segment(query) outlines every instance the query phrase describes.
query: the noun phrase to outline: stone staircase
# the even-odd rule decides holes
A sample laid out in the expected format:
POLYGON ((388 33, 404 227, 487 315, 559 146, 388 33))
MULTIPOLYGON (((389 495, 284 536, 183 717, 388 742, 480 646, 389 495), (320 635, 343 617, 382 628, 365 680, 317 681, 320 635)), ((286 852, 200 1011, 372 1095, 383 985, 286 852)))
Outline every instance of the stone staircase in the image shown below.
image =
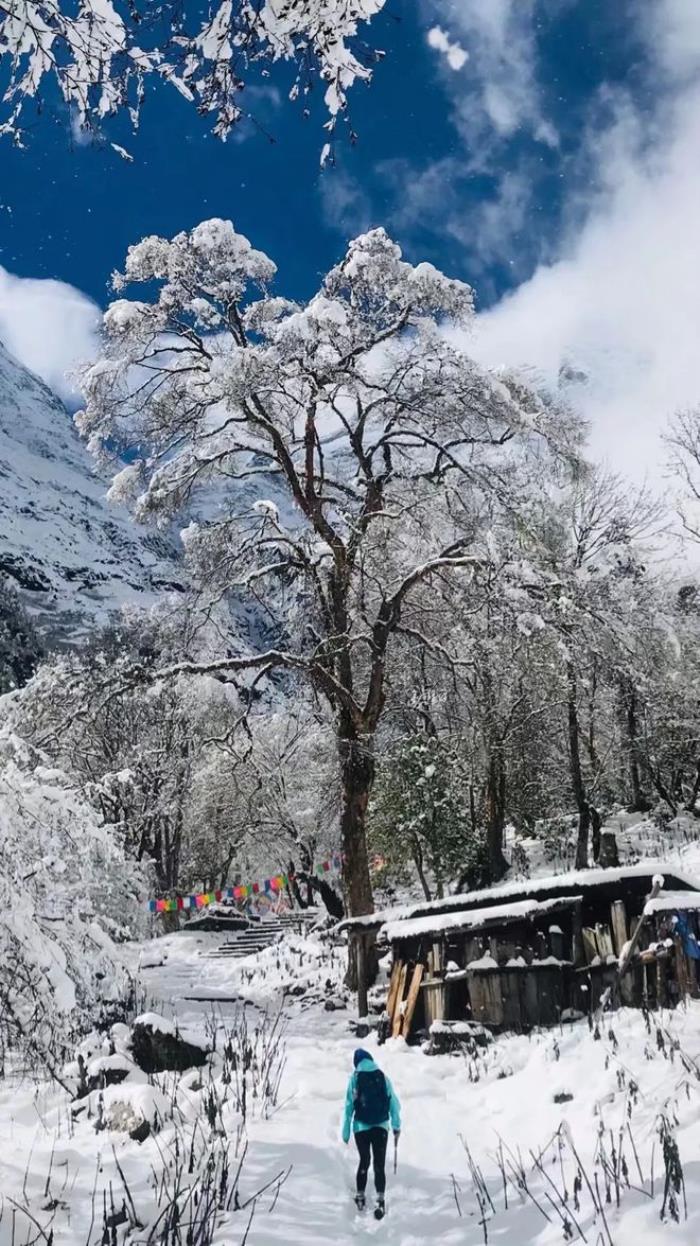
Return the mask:
POLYGON ((300 933, 315 921, 318 915, 315 911, 310 913, 306 912, 266 918, 259 922, 253 923, 246 929, 233 934, 215 948, 203 954, 207 959, 224 959, 233 958, 237 959, 258 954, 280 940, 285 933, 300 933))

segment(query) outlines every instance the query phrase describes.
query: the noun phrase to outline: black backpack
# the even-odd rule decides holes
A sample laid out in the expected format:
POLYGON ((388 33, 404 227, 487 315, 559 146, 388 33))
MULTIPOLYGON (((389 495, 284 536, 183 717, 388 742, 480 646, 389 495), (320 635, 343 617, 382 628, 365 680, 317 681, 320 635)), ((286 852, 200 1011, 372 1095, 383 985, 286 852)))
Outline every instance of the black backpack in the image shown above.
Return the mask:
POLYGON ((390 1099, 384 1074, 379 1069, 356 1073, 356 1085, 354 1097, 354 1111, 355 1119, 360 1123, 371 1127, 385 1124, 390 1114, 390 1099))

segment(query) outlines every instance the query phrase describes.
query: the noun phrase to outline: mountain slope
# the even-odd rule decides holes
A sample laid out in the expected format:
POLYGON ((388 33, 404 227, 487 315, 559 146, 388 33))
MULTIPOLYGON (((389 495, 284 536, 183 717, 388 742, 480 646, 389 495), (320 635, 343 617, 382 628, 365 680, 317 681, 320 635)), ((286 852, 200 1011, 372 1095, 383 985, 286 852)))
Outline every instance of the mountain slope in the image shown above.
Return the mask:
POLYGON ((43 627, 65 638, 78 636, 103 623, 125 602, 147 605, 160 593, 180 589, 177 548, 170 539, 136 526, 124 508, 109 506, 105 499, 107 483, 97 475, 64 407, 49 388, 19 363, 0 344, 0 574, 8 576, 43 627))

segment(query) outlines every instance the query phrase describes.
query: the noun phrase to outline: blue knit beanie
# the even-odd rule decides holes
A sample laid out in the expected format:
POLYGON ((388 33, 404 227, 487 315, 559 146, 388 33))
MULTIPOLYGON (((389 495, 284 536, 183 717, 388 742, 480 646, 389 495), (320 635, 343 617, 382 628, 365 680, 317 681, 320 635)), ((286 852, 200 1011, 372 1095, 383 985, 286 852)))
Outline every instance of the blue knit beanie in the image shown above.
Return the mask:
POLYGON ((355 1050, 353 1059, 354 1067, 357 1068, 359 1064, 365 1060, 372 1060, 371 1054, 365 1050, 360 1048, 355 1050))

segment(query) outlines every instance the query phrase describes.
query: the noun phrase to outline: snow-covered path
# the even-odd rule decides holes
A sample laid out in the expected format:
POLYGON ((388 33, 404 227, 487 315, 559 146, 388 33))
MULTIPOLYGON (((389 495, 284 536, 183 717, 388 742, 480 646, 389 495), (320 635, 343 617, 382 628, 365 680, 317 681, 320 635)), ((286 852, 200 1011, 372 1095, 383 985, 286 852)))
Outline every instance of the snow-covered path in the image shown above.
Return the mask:
MULTIPOLYGON (((380 1234, 386 1246, 415 1246, 438 1239, 447 1245, 465 1242, 465 1225, 457 1213, 450 1172, 463 1173, 465 1155, 455 1128, 455 1118, 442 1061, 430 1062, 417 1051, 390 1042, 377 1055, 403 1099, 404 1130, 400 1143, 398 1173, 393 1177, 391 1151, 387 1162, 389 1215, 381 1225, 369 1215, 359 1219, 351 1202, 357 1158, 354 1146, 344 1147, 340 1137, 340 1122, 353 1051, 358 1044, 347 1028, 347 1013, 325 1014, 316 1009, 305 1013, 292 1011, 286 1036, 287 1054, 280 1106, 272 1121, 258 1121, 249 1126, 250 1150, 245 1169, 250 1186, 258 1188, 275 1173, 293 1168, 272 1215, 260 1209, 250 1233, 249 1246, 289 1246, 293 1243, 315 1246, 356 1242, 359 1236, 380 1234), (412 1093, 401 1095, 404 1082, 412 1093), (422 1077, 415 1075, 418 1061, 422 1077)), ((213 1008, 224 1016, 238 1005, 228 1002, 238 989, 234 984, 245 966, 200 959, 194 947, 188 955, 187 941, 169 940, 168 963, 144 972, 152 1002, 187 1026, 199 1024, 213 1008), (204 996, 201 1002, 187 996, 204 996)))
MULTIPOLYGON (((485 1175, 496 1207, 488 1212, 488 1242, 508 1246, 551 1246, 562 1241, 563 1225, 540 1191, 539 1200, 549 1218, 510 1187, 506 1210, 496 1158, 500 1141, 522 1155, 533 1187, 540 1181, 531 1162, 566 1123, 586 1164, 591 1164, 597 1141, 626 1121, 629 1104, 643 1167, 656 1144, 656 1198, 624 1189, 619 1212, 613 1195, 606 1216, 613 1246, 665 1246, 671 1240, 688 1246, 700 1236, 700 1205, 689 1195, 689 1220, 679 1225, 660 1224, 659 1150, 654 1138, 660 1110, 679 1113, 681 1148, 689 1187, 697 1191, 700 1174, 700 1097, 694 1077, 680 1094, 684 1071, 676 1056, 663 1054, 637 1012, 617 1013, 601 1041, 594 1041, 584 1023, 535 1036, 501 1039, 476 1063, 444 1058, 431 1059, 401 1042, 390 1042, 375 1052, 402 1100, 403 1124, 397 1177, 389 1173, 389 1217, 379 1225, 370 1216, 358 1218, 351 1203, 356 1152, 340 1143, 340 1116, 356 1041, 348 1030, 347 1013, 325 1013, 317 1007, 305 1012, 291 1002, 281 1105, 271 1120, 252 1123, 244 1178, 253 1190, 290 1165, 293 1169, 272 1211, 262 1201, 249 1236, 249 1246, 315 1246, 354 1243, 369 1235, 391 1246, 419 1246, 438 1241, 448 1246, 477 1246, 486 1240, 462 1137, 485 1175)), ((186 1025, 201 1019, 210 1004, 186 999, 187 994, 230 996, 256 968, 200 959, 194 948, 170 940, 169 963, 146 973, 150 991, 186 1025)), ((700 1010, 695 1006, 664 1020, 682 1036, 683 1049, 696 1059, 700 1051, 700 1010)), ((585 1207, 579 1217, 588 1242, 611 1246, 600 1224, 585 1207)))
MULTIPOLYGON (((585 1022, 529 1036, 500 1037, 476 1057, 432 1058, 398 1040, 374 1051, 402 1100, 403 1128, 397 1177, 389 1172, 389 1216, 382 1222, 357 1217, 351 1201, 356 1157, 339 1139, 342 1104, 355 1045, 345 1010, 325 1012, 322 999, 337 998, 342 959, 315 939, 293 940, 240 963, 202 958, 216 937, 183 934, 154 941, 143 949, 144 1004, 176 1017, 182 1029, 210 1027, 213 1014, 232 1021, 243 996, 250 1005, 251 1030, 263 1009, 277 1013, 284 983, 294 991, 284 1002, 286 1057, 278 1106, 266 1120, 248 1112, 248 1147, 238 1188, 242 1204, 270 1185, 258 1201, 246 1246, 348 1246, 369 1237, 388 1246, 560 1246, 561 1241, 582 1241, 593 1246, 695 1246, 700 1239, 700 1003, 647 1018, 629 1009, 609 1016, 596 1038, 585 1022), (678 1145, 686 1189, 677 1193, 679 1223, 661 1219, 664 1179, 660 1131, 678 1145), (289 1178, 277 1194, 277 1176, 290 1169, 289 1178), (600 1206, 594 1207, 590 1190, 597 1180, 600 1206)), ((93 1116, 73 1117, 67 1094, 47 1081, 0 1079, 0 1109, 4 1146, 0 1150, 0 1246, 24 1246, 35 1238, 32 1216, 53 1232, 55 1246, 94 1246, 102 1237, 102 1202, 113 1187, 118 1205, 123 1171, 143 1224, 155 1214, 154 1184, 168 1167, 175 1139, 170 1124, 140 1144, 118 1128, 97 1133, 93 1116)), ((213 1239, 217 1246, 241 1246, 249 1212, 224 1217, 213 1239)), ((152 1236, 125 1227, 116 1240, 129 1246, 147 1246, 152 1236)), ((237 1115, 231 1111, 224 1128, 236 1128, 237 1115)), ((133 1093, 152 1092, 148 1085, 135 1084, 133 1093)), ((233 1154, 240 1156, 233 1133, 228 1134, 233 1154)))

